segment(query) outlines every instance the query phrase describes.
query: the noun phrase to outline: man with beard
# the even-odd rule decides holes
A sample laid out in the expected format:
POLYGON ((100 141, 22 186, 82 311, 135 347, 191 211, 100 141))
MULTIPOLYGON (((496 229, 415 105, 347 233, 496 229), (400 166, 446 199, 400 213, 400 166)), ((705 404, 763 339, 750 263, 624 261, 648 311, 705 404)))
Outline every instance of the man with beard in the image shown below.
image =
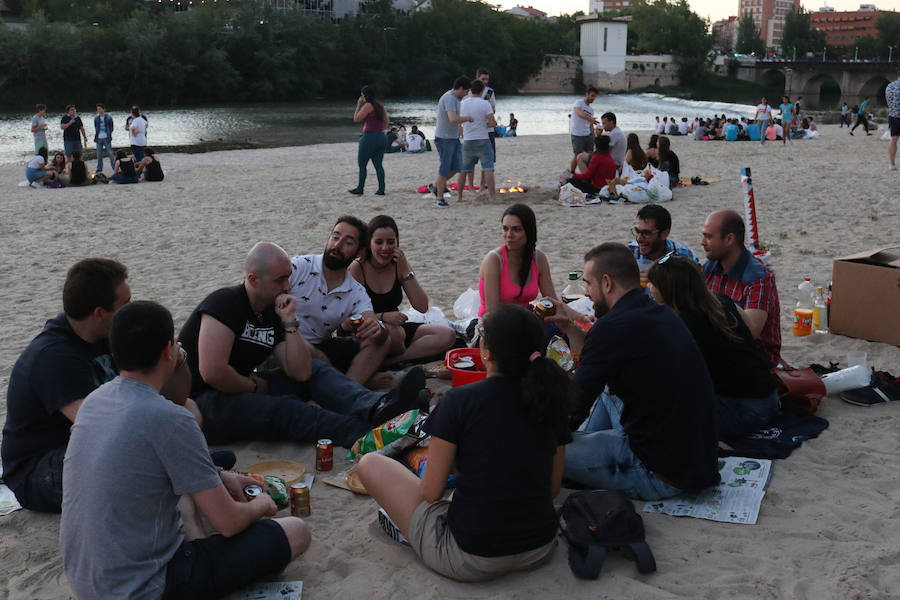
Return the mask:
MULTIPOLYGON (((685 256, 690 258, 699 265, 699 259, 689 248, 680 242, 668 239, 672 226, 671 216, 668 210, 658 204, 646 204, 640 208, 637 214, 632 231, 635 239, 627 245, 632 252, 640 267, 642 259, 646 261, 656 261, 671 252, 679 256, 685 256)), ((646 282, 646 274, 647 268, 642 268, 640 272, 642 282, 646 282)))
POLYGON ((184 324, 178 339, 186 350, 193 379, 192 395, 203 414, 203 431, 211 445, 246 439, 269 441, 290 439, 304 443, 326 437, 347 448, 373 427, 413 408, 427 409, 427 394, 423 398, 424 373, 418 368, 409 372, 395 389, 385 394, 368 390, 345 376, 326 363, 313 358, 312 349, 299 333, 294 298, 290 295, 292 270, 291 259, 278 245, 261 241, 246 255, 244 283, 215 291, 204 299, 184 324), (273 356, 280 369, 261 371, 256 368, 273 356), (308 404, 306 400, 314 400, 319 406, 308 404))
POLYGON ((348 267, 369 244, 368 226, 357 218, 345 215, 338 218, 327 241, 323 254, 295 256, 291 259, 290 294, 296 301, 296 315, 302 337, 315 347, 313 356, 327 361, 356 382, 376 387, 383 382, 374 375, 386 357, 390 348, 390 339, 386 328, 373 311, 371 300, 364 287, 349 274, 348 267), (362 317, 361 323, 355 325, 350 318, 356 314, 362 317))
POLYGON ((580 389, 580 399, 572 415, 573 441, 566 448, 564 477, 592 488, 615 489, 637 498, 651 501, 718 484, 716 417, 712 383, 703 358, 688 328, 670 308, 657 304, 642 291, 637 264, 631 251, 623 244, 607 243, 595 247, 585 255, 584 276, 588 297, 592 299, 597 320, 586 335, 574 322, 584 317, 562 302, 555 301, 556 315, 548 318, 565 332, 580 359, 574 378, 580 389))

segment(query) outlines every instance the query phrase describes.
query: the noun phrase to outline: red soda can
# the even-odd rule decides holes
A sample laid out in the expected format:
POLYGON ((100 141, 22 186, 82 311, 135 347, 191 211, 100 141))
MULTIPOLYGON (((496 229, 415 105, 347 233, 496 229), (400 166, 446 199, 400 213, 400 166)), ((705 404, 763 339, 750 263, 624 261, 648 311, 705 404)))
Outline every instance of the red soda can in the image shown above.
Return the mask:
POLYGON ((299 482, 290 486, 290 511, 293 516, 302 518, 307 517, 311 514, 310 497, 309 488, 305 482, 299 482))
POLYGON ((316 471, 330 471, 333 467, 333 444, 331 439, 321 439, 317 441, 316 450, 316 471))

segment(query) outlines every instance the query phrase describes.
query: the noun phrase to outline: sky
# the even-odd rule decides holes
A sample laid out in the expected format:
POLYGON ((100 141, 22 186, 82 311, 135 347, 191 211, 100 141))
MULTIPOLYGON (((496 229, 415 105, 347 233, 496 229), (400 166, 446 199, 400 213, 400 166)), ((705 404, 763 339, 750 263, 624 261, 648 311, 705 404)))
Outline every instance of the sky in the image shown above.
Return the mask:
MULTIPOLYGON (((492 0, 502 5, 505 9, 519 5, 532 6, 552 15, 569 14, 579 11, 587 12, 590 0, 498 0, 492 0)), ((837 11, 857 10, 860 4, 874 4, 878 9, 900 11, 900 0, 827 0, 810 0, 800 2, 806 10, 813 12, 825 5, 832 7, 837 11)), ((738 0, 687 0, 692 10, 703 18, 708 18, 712 22, 737 14, 738 8, 738 0)))

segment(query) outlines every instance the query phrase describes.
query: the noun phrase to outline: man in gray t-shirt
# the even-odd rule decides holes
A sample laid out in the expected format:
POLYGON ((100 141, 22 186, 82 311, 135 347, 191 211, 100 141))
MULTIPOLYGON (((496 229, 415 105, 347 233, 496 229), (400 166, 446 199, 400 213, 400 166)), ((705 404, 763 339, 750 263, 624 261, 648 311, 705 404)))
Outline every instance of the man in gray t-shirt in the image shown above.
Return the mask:
POLYGON ((275 515, 276 505, 265 492, 248 501, 243 489, 256 481, 224 470, 220 475, 211 460, 202 432, 191 413, 158 394, 180 359, 171 314, 159 304, 144 301, 128 304, 114 315, 110 337, 113 355, 121 375, 90 393, 79 409, 65 457, 60 543, 66 574, 76 598, 103 598, 218 597, 263 577, 276 574, 309 546, 309 529, 302 520, 292 517, 272 521, 261 517, 275 515), (179 532, 181 516, 185 516, 186 531, 200 532, 188 517, 192 510, 200 511, 221 534, 189 540, 179 532))
POLYGON ((458 201, 462 198, 465 176, 462 172, 462 148, 459 138, 460 125, 464 122, 472 122, 472 117, 463 117, 459 116, 460 101, 471 88, 471 82, 467 77, 461 76, 454 81, 453 88, 444 93, 439 100, 437 111, 437 119, 435 133, 435 144, 439 157, 439 164, 438 175, 434 183, 430 188, 436 197, 435 205, 440 208, 446 208, 450 205, 443 199, 447 180, 457 173, 461 173, 458 182, 458 201))
POLYGON ((32 117, 31 124, 31 129, 34 139, 35 155, 41 147, 48 147, 48 143, 46 133, 48 126, 45 117, 47 107, 43 104, 36 104, 36 114, 32 117))
POLYGON ((603 128, 608 134, 610 138, 610 154, 614 161, 618 170, 622 168, 627 147, 627 142, 625 134, 617 127, 615 114, 611 112, 606 112, 601 117, 601 124, 603 128))

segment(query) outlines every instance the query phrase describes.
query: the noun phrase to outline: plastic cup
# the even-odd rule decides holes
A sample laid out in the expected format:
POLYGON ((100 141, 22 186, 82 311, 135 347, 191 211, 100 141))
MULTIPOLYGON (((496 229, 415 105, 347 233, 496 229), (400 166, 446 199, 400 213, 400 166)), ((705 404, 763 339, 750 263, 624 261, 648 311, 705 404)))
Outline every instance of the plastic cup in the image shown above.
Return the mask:
POLYGON ((835 372, 823 375, 822 379, 828 395, 834 395, 849 390, 864 387, 870 385, 870 376, 865 366, 861 365, 857 365, 852 367, 835 372))
POLYGON ((640 282, 642 287, 647 287, 648 283, 646 274, 647 270, 651 267, 654 261, 642 256, 637 261, 641 276, 640 282))
POLYGON ((867 363, 867 352, 863 351, 852 351, 847 353, 847 361, 848 367, 861 366, 866 369, 867 363))

